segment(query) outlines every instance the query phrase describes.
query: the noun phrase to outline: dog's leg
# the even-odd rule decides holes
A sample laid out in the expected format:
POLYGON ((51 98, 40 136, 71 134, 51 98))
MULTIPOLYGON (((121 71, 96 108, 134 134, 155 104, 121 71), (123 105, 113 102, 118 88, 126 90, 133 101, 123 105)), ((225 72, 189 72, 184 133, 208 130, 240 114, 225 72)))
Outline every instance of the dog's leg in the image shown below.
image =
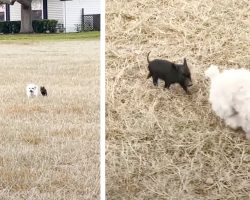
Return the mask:
POLYGON ((234 115, 230 117, 225 119, 225 121, 226 125, 227 125, 233 129, 236 130, 241 126, 240 123, 241 120, 240 119, 237 113, 236 115, 234 115))

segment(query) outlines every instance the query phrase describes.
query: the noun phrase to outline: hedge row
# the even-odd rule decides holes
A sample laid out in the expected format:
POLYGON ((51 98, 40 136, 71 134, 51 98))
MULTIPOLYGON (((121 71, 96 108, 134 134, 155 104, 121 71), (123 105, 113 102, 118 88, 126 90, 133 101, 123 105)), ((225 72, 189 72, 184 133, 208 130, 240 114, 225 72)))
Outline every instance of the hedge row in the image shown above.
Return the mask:
MULTIPOLYGON (((33 20, 32 23, 33 28, 34 32, 39 33, 43 33, 47 31, 47 29, 50 33, 54 33, 56 32, 56 28, 58 21, 56 20, 33 20)), ((6 33, 4 34, 13 33, 20 33, 21 21, 3 21, 5 22, 0 22, 0 33, 6 33)))
POLYGON ((56 32, 56 28, 58 21, 56 20, 33 20, 32 24, 33 26, 34 31, 37 33, 43 33, 47 31, 47 29, 50 33, 54 33, 56 32))
POLYGON ((3 21, 5 22, 0 22, 0 33, 18 33, 20 30, 21 22, 19 21, 3 21))

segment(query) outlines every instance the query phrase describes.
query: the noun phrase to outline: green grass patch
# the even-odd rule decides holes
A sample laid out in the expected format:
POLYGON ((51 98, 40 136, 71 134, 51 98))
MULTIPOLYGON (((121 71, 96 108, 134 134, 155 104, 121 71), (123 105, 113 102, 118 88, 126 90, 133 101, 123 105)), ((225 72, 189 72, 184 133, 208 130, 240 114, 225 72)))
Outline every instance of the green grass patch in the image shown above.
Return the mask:
POLYGON ((100 38, 100 32, 98 31, 92 31, 94 32, 89 32, 71 33, 64 33, 46 34, 36 34, 38 33, 30 34, 8 34, 0 35, 0 41, 35 41, 52 40, 50 41, 59 40, 81 40, 92 39, 96 39, 100 38))

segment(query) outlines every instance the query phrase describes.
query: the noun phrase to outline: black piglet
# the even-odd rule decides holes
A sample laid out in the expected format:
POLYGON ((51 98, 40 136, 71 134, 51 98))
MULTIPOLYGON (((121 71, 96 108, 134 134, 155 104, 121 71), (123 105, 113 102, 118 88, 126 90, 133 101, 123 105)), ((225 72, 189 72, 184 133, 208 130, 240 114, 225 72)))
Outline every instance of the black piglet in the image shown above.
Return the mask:
POLYGON ((40 91, 43 96, 47 96, 47 91, 45 87, 43 86, 41 86, 40 89, 40 91))

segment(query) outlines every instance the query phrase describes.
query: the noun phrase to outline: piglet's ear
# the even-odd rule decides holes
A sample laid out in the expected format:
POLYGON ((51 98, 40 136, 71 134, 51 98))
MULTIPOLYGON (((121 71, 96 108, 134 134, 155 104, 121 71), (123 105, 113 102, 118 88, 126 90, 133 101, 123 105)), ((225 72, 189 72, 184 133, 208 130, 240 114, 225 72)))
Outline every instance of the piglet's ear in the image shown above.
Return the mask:
POLYGON ((185 57, 184 60, 184 64, 182 65, 187 66, 187 62, 185 57))

